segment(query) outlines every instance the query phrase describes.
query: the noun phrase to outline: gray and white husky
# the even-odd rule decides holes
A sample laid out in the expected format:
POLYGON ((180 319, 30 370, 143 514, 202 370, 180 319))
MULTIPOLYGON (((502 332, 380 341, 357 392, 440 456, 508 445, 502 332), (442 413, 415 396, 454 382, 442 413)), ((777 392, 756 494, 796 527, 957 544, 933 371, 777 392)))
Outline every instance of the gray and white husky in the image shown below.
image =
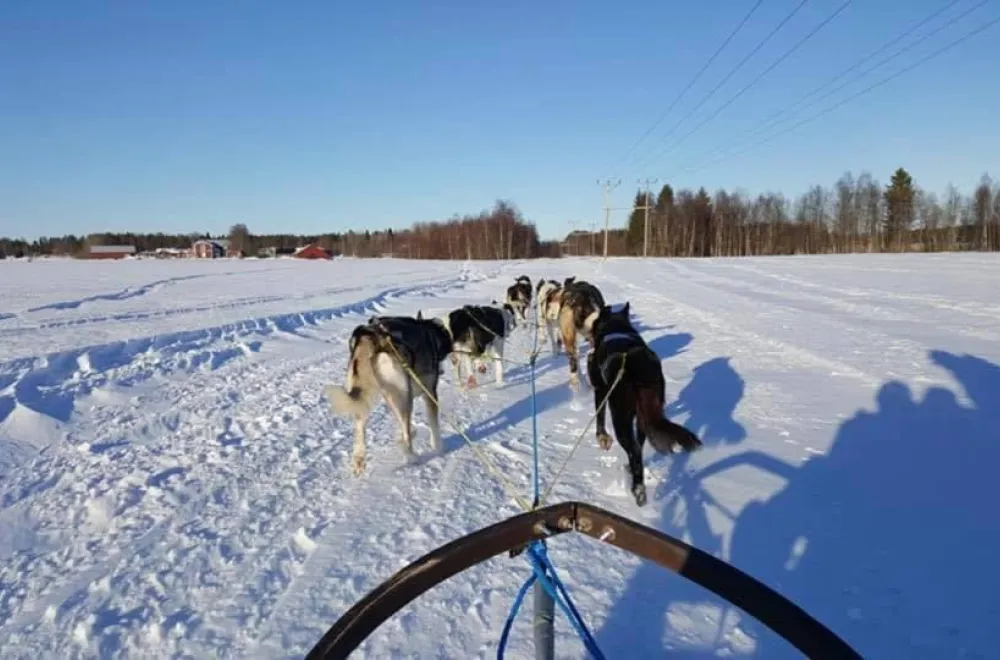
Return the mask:
POLYGON ((359 475, 364 471, 366 460, 366 423, 381 394, 396 418, 400 429, 400 444, 407 458, 413 458, 411 417, 415 398, 422 396, 425 402, 433 450, 438 453, 442 448, 439 424, 438 387, 442 361, 453 351, 451 334, 441 320, 394 316, 371 318, 368 323, 355 328, 349 341, 350 355, 345 386, 327 386, 326 392, 335 414, 354 417, 355 429, 352 462, 354 475, 359 475))

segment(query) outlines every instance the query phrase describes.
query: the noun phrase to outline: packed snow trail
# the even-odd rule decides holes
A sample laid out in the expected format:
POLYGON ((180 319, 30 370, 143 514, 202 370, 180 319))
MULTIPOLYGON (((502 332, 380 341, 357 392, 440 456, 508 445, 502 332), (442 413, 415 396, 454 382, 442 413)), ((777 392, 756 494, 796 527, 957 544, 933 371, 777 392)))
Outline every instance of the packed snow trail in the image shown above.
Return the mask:
MULTIPOLYGON (((591 428, 549 500, 583 499, 665 531, 730 561, 799 603, 868 657, 989 657, 1000 644, 992 617, 999 579, 988 568, 1000 545, 994 466, 1000 455, 1000 346, 1000 303, 993 293, 1000 261, 988 254, 694 260, 583 259, 460 263, 393 260, 161 262, 0 264, 0 442, 0 646, 7 657, 301 657, 349 606, 410 561, 442 544, 519 512, 501 485, 445 419, 456 419, 510 481, 530 495, 531 429, 527 358, 533 331, 521 327, 507 348, 506 384, 497 388, 490 369, 476 391, 460 391, 447 361, 440 391, 446 451, 405 464, 396 442, 396 423, 381 404, 370 423, 369 468, 361 479, 350 477, 351 422, 331 416, 322 387, 344 380, 349 332, 373 313, 427 315, 500 298, 517 275, 588 279, 611 301, 630 300, 645 337, 664 361, 670 415, 702 435, 707 448, 689 457, 646 456, 650 503, 639 510, 625 488, 623 452, 598 450, 591 428)), ((741 612, 664 570, 580 537, 562 536, 549 544, 552 559, 604 651, 614 657, 717 654, 797 657, 788 645, 741 612)), ((358 657, 492 657, 511 601, 530 569, 526 561, 501 556, 451 579, 405 608, 367 639, 358 657)), ((590 388, 570 392, 565 354, 553 357, 547 345, 536 369, 543 490, 594 411, 590 388)), ((531 656, 530 615, 522 613, 512 630, 507 657, 531 656)), ((557 656, 583 657, 582 646, 567 622, 557 616, 557 656)), ((422 403, 415 405, 415 449, 430 451, 422 403)))

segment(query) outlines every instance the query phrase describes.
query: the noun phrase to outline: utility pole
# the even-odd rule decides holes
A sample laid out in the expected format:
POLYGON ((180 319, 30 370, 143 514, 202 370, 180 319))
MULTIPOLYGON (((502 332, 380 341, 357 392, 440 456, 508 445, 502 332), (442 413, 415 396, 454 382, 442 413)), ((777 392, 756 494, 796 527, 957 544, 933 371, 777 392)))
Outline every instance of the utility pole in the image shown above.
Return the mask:
POLYGON ((650 185, 658 182, 658 179, 647 179, 643 181, 638 181, 638 183, 645 186, 645 198, 643 207, 638 207, 644 209, 644 234, 643 257, 647 257, 648 253, 649 229, 649 213, 651 206, 650 185))
POLYGON ((598 181, 598 185, 603 185, 604 189, 604 200, 605 220, 603 258, 606 259, 608 254, 608 242, 611 206, 610 201, 610 195, 612 190, 621 184, 621 178, 616 180, 606 179, 604 182, 598 181))

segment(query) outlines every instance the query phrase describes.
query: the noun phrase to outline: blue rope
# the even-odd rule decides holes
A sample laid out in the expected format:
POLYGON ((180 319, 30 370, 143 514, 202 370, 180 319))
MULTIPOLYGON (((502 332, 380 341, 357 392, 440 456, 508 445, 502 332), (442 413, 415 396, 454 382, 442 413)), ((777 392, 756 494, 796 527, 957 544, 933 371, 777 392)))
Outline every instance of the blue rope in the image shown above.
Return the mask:
POLYGON ((565 587, 557 575, 554 567, 547 556, 544 543, 534 540, 527 550, 529 560, 532 565, 533 572, 522 586, 515 598, 500 637, 497 653, 498 660, 503 660, 510 630, 529 588, 537 581, 559 606, 578 634, 591 656, 598 660, 605 660, 603 654, 572 601, 565 587))
POLYGON ((604 660, 604 656, 590 632, 558 577, 553 566, 547 556, 542 542, 536 541, 529 547, 528 552, 537 575, 539 571, 543 574, 538 578, 544 588, 564 612, 592 656, 598 660, 604 660))
MULTIPOLYGON (((519 590, 513 602, 498 643, 497 656, 498 660, 503 660, 510 631, 517 614, 530 587, 538 581, 553 600, 562 610, 581 639, 591 656, 598 660, 604 660, 604 656, 571 599, 564 585, 557 575, 554 567, 548 557, 544 541, 532 541, 527 550, 527 555, 533 569, 532 573, 519 590)), ((538 434, 537 430, 536 367, 539 317, 536 305, 536 324, 531 355, 529 363, 530 370, 532 427, 534 507, 540 503, 540 480, 538 434)))
POLYGON ((497 656, 498 660, 502 660, 506 646, 511 627, 529 588, 532 586, 537 579, 537 575, 534 572, 525 582, 520 589, 514 601, 510 612, 504 626, 499 642, 497 656))

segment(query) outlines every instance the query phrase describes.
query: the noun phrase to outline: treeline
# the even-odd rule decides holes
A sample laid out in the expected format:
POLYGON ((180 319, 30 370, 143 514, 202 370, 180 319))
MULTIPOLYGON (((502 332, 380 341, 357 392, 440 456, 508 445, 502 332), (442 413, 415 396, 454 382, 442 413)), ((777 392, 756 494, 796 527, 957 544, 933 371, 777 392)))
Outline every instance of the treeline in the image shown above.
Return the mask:
POLYGON ((253 234, 245 224, 239 223, 232 226, 227 234, 194 233, 179 235, 159 233, 122 233, 106 232, 84 236, 45 237, 29 242, 22 239, 0 238, 0 255, 17 257, 39 255, 84 256, 89 245, 134 245, 137 252, 150 252, 162 248, 186 248, 199 239, 228 239, 232 249, 246 256, 254 256, 268 249, 286 252, 307 244, 316 243, 334 255, 365 257, 392 256, 417 259, 471 259, 475 260, 516 259, 560 256, 560 241, 540 241, 536 226, 526 220, 512 203, 500 200, 492 208, 473 215, 456 216, 446 221, 417 223, 408 229, 298 235, 294 234, 253 234))
MULTIPOLYGON (((608 254, 616 256, 646 254, 653 256, 734 256, 906 251, 1000 250, 1000 186, 985 174, 970 195, 964 195, 951 184, 941 196, 921 189, 905 169, 899 168, 884 187, 868 172, 856 177, 848 171, 830 188, 817 185, 792 201, 773 191, 752 196, 740 191, 674 190, 668 183, 656 195, 637 192, 626 226, 608 233, 608 254)), ((281 234, 255 235, 243 224, 234 225, 226 236, 194 233, 185 235, 113 233, 43 238, 33 241, 0 238, 0 256, 84 255, 88 244, 128 244, 143 252, 164 248, 185 248, 201 238, 228 238, 233 249, 249 257, 269 248, 285 253, 308 243, 317 243, 333 254, 366 257, 392 256, 416 259, 522 259, 603 253, 604 233, 573 232, 562 241, 540 241, 536 227, 509 201, 497 201, 491 209, 435 222, 417 223, 409 228, 311 235, 281 234)))
MULTIPOLYGON (((1000 250, 1000 187, 985 174, 971 195, 964 196, 951 184, 942 196, 922 190, 904 168, 898 168, 884 187, 867 172, 856 177, 848 171, 830 188, 816 185, 792 202, 779 193, 763 193, 756 196, 720 190, 710 196, 705 189, 676 191, 666 184, 655 197, 638 191, 626 228, 609 239, 609 255, 642 255, 645 246, 649 256, 730 256, 915 251, 1000 250), (649 203, 648 238, 644 207, 649 203)), ((588 233, 576 232, 568 243, 570 253, 589 254, 594 243, 588 233)), ((595 249, 601 253, 603 236, 598 238, 595 249)))

